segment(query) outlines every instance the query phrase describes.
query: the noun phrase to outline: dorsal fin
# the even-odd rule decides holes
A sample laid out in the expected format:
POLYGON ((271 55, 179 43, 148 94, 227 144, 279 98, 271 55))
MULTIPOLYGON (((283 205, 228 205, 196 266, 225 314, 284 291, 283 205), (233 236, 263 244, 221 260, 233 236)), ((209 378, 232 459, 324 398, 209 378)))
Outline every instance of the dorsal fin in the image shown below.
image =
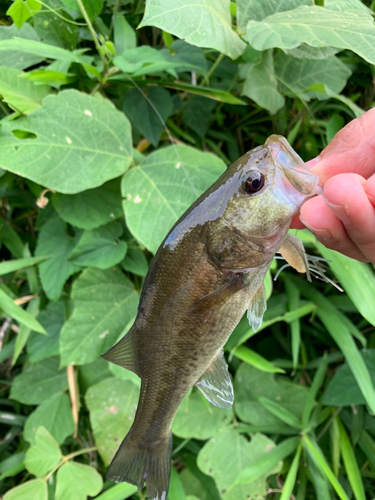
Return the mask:
POLYGON ((106 360, 112 363, 116 364, 133 372, 139 375, 137 368, 134 354, 133 339, 133 329, 129 329, 131 330, 114 346, 105 353, 102 357, 106 360))
POLYGON ((251 300, 249 307, 247 311, 247 317, 250 325, 253 329, 255 333, 258 330, 262 323, 264 312, 266 311, 267 305, 266 292, 264 284, 262 284, 251 300))
POLYGON ((207 399, 210 402, 214 405, 219 407, 228 409, 232 407, 234 398, 232 384, 229 373, 227 364, 223 352, 221 348, 217 355, 198 382, 195 384, 207 399))

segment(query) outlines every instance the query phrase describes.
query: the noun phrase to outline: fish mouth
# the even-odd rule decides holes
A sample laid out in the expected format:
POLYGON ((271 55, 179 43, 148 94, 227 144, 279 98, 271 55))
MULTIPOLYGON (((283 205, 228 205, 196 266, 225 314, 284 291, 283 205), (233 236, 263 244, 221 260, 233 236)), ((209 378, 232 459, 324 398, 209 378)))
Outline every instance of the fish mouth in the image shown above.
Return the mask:
POLYGON ((275 170, 275 181, 278 186, 287 196, 293 202, 300 206, 308 199, 317 195, 322 194, 323 190, 319 183, 319 178, 309 170, 297 153, 295 152, 284 137, 273 135, 266 141, 266 145, 272 157, 277 168, 275 170))

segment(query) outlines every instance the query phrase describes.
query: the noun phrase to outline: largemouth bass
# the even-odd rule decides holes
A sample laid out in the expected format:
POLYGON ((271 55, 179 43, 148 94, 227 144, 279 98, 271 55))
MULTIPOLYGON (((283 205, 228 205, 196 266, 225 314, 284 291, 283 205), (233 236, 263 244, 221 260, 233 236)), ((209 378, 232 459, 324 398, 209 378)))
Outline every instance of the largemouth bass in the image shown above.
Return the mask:
POLYGON ((273 135, 261 146, 249 151, 231 166, 185 213, 172 228, 159 248, 152 262, 143 286, 137 316, 131 329, 118 343, 105 354, 104 358, 136 373, 141 379, 140 397, 133 425, 121 445, 109 468, 108 478, 117 482, 126 481, 141 488, 146 483, 148 497, 153 500, 166 500, 171 468, 172 422, 178 408, 190 388, 196 385, 210 402, 220 407, 231 408, 233 401, 233 389, 226 362, 223 355, 223 346, 247 309, 250 324, 256 329, 260 325, 266 304, 263 280, 275 253, 284 248, 285 258, 301 271, 307 271, 302 252, 294 238, 287 237, 292 218, 299 210, 304 201, 320 192, 317 176, 313 175, 283 137, 273 135))

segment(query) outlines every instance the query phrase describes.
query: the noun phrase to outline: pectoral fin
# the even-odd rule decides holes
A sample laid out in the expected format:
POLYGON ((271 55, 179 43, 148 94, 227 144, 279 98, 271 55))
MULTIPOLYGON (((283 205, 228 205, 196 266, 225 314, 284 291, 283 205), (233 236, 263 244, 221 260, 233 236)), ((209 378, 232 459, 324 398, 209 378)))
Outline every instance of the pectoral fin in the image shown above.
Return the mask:
POLYGON ((290 234, 288 234, 282 246, 279 251, 283 257, 288 263, 291 266, 299 272, 307 274, 307 278, 311 281, 306 253, 302 242, 296 237, 290 234))
POLYGON ((195 384, 206 398, 210 402, 214 405, 219 407, 228 409, 232 407, 234 398, 232 384, 229 373, 227 364, 222 350, 221 348, 217 356, 197 383, 195 384))
POLYGON ((250 305, 247 311, 247 317, 250 325, 253 329, 255 333, 258 330, 262 323, 264 313, 267 307, 266 292, 264 284, 262 284, 259 289, 253 297, 250 303, 250 305))
POLYGON ((123 367, 139 375, 136 365, 135 360, 133 344, 133 329, 131 329, 119 342, 105 353, 102 357, 108 361, 123 367))
POLYGON ((247 286, 247 284, 243 282, 242 276, 238 275, 213 292, 202 297, 193 304, 190 309, 190 313, 201 313, 224 304, 236 293, 241 290, 247 286))

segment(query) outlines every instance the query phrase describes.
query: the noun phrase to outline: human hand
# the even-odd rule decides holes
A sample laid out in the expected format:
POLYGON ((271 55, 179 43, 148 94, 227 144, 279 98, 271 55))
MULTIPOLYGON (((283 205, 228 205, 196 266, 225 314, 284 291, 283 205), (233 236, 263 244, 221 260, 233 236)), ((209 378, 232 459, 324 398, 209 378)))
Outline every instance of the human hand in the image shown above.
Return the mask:
POLYGON ((375 263, 375 107, 359 118, 352 121, 336 134, 334 138, 317 158, 306 163, 315 174, 319 176, 323 189, 323 194, 310 199, 302 206, 299 217, 299 221, 295 218, 291 227, 300 229, 306 227, 312 231, 318 239, 327 247, 342 253, 359 261, 375 263))

